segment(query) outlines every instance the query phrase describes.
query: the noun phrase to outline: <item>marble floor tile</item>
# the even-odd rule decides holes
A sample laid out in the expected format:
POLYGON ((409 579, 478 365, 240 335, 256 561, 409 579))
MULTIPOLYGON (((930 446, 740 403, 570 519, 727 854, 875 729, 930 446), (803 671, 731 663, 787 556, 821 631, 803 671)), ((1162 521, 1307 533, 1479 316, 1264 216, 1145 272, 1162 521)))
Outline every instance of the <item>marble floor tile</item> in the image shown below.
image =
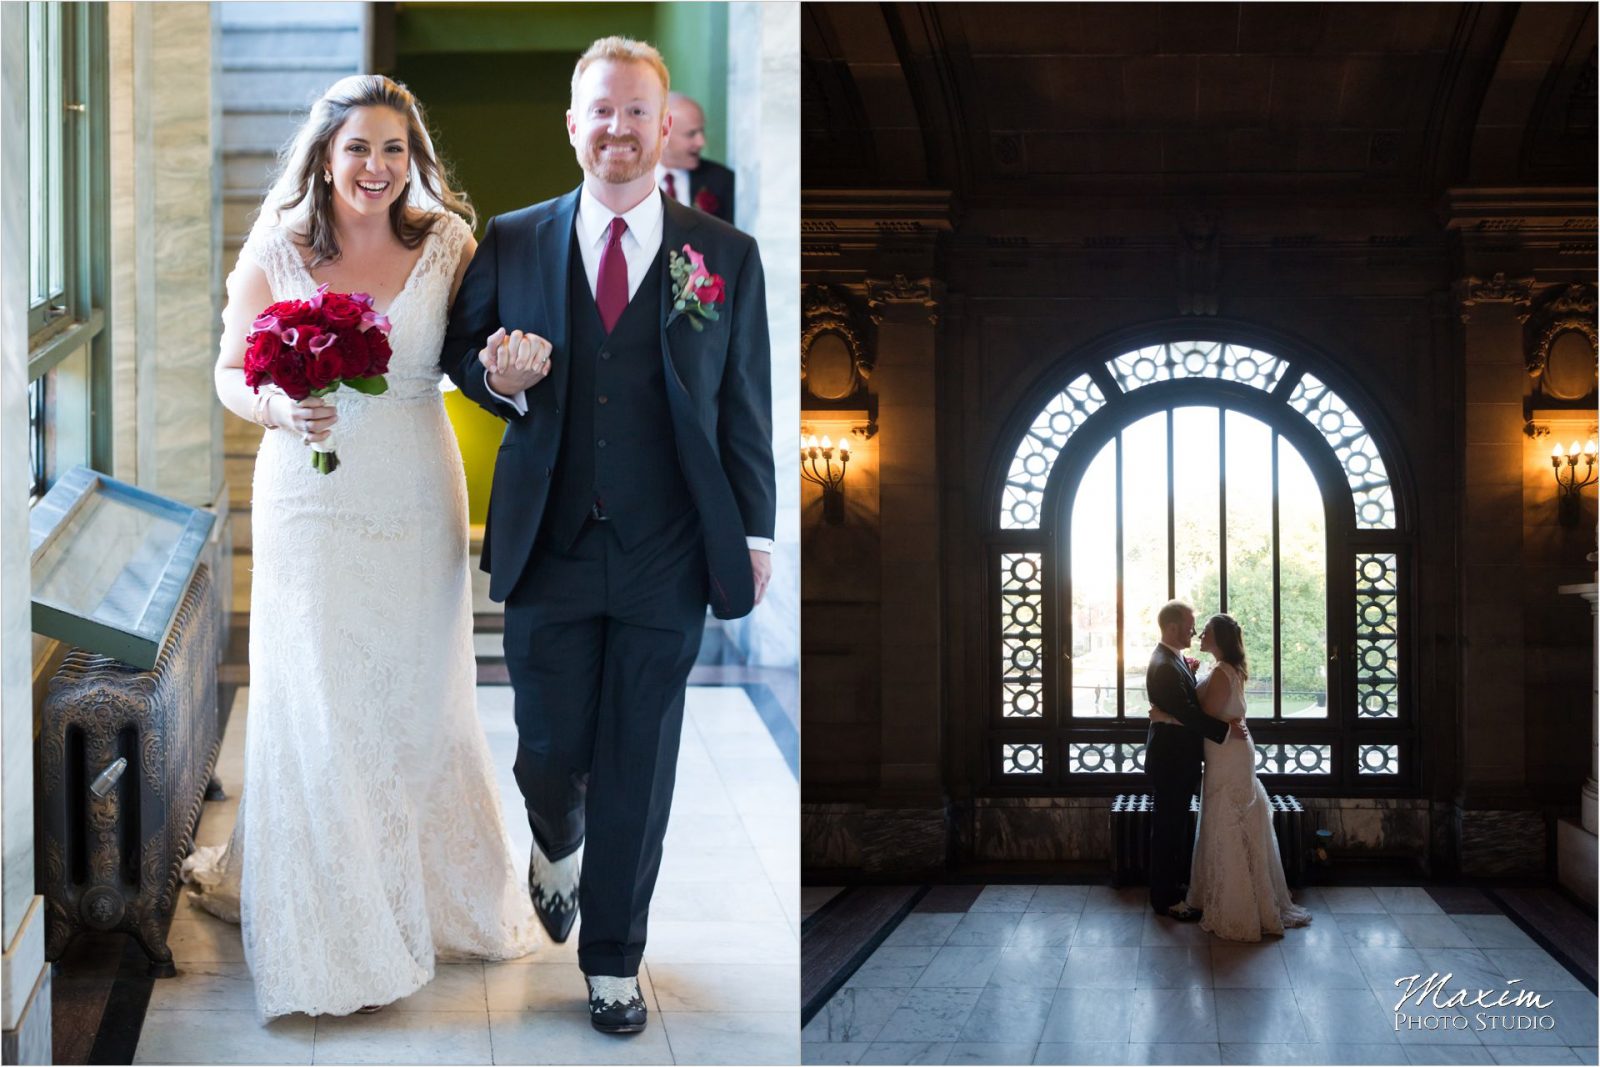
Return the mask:
POLYGON ((887 987, 913 987, 923 972, 939 951, 938 946, 894 946, 882 945, 847 979, 846 986, 887 987))
POLYGON ((1295 996, 1308 1039, 1314 1042, 1388 1045, 1392 1047, 1397 1043, 1392 1010, 1370 989, 1296 989, 1295 996))
POLYGON ((1022 916, 1008 945, 1020 947, 1068 946, 1073 942, 1080 916, 1071 912, 1032 912, 1022 916))
POLYGON ((755 964, 717 965, 659 963, 645 965, 656 1003, 662 1012, 784 1012, 797 1013, 799 1002, 799 975, 793 966, 755 964))
POLYGON ((1570 1047, 1552 1046, 1504 1045, 1506 1046, 1488 1046, 1495 1063, 1502 1064, 1553 1065, 1578 1064, 1582 1062, 1570 1047))
POLYGON ((971 912, 999 911, 1004 912, 1027 912, 1030 902, 1039 887, 1032 885, 991 885, 986 887, 970 907, 971 912))
POLYGON ((1495 1062, 1491 1052, 1481 1045, 1409 1045, 1404 1048, 1407 1063, 1415 1065, 1458 1064, 1491 1064, 1495 1062))
POLYGON ((1467 932, 1452 917, 1441 914, 1397 914, 1391 915, 1395 924, 1411 945, 1417 948, 1450 948, 1473 947, 1473 943, 1467 932))
POLYGON ((1155 1042, 1206 1043, 1219 1041, 1215 995, 1212 989, 1137 989, 1134 993, 1132 1016, 1132 1034, 1144 1040, 1155 1042))
POLYGON ((1211 950, 1204 946, 1143 946, 1140 950, 1136 983, 1137 988, 1179 989, 1184 988, 1208 988, 1212 987, 1211 950))
POLYGON ((883 1027, 905 1001, 911 990, 907 988, 847 987, 834 994, 802 1030, 802 1039, 807 1042, 870 1043, 876 1040, 883 1027))
POLYGON ((1410 942, 1400 927, 1396 918, 1385 914, 1348 913, 1336 914, 1337 924, 1346 941, 1350 946, 1385 947, 1410 947, 1410 942))
POLYGON ((1486 949, 1497 948, 1535 948, 1540 947, 1507 917, 1503 915, 1456 915, 1451 917, 1465 932, 1475 947, 1486 949))
POLYGON ((1063 988, 1058 990, 1040 1038, 1041 1043, 1121 1042, 1125 1048, 1132 1031, 1134 1008, 1133 996, 1126 990, 1095 988, 1063 988))
POLYGON ((995 1043, 1010 1042, 1024 1042, 1032 1045, 1038 1041, 1052 1009, 1056 994, 1055 988, 1023 987, 1001 988, 992 987, 984 990, 968 1018, 958 1040, 965 1042, 995 1043))
POLYGON ((808 1065, 857 1065, 871 1044, 863 1042, 803 1042, 801 1048, 801 1063, 808 1065))
POLYGON ((945 943, 950 946, 1002 946, 1009 943, 1023 916, 1020 910, 1003 911, 999 910, 971 911, 962 916, 945 943))
POLYGON ((1217 1043, 1133 1043, 1128 1046, 1129 1064, 1215 1065, 1220 1063, 1220 1052, 1217 1043))
POLYGON ((878 1041, 907 1042, 952 1042, 957 1040, 980 996, 979 989, 961 988, 930 988, 910 990, 878 1035, 878 1041))
POLYGON ((1310 946, 1292 946, 1285 944, 1281 948, 1292 986, 1298 990, 1307 988, 1320 989, 1333 988, 1366 989, 1370 983, 1358 966, 1349 948, 1342 944, 1310 946))
POLYGON ((1058 986, 1070 949, 1066 946, 1012 946, 1002 948, 999 960, 990 975, 989 988, 1029 987, 1052 988, 1058 986))
POLYGON ((1205 946, 1216 940, 1196 922, 1180 922, 1165 916, 1159 916, 1145 908, 1142 917, 1141 944, 1145 946, 1205 946))
POLYGON ((1064 988, 1136 989, 1141 948, 1136 947, 1075 944, 1070 949, 1059 983, 1064 988))
POLYGON ((387 1007, 385 1011, 474 1011, 483 1012, 487 1010, 487 999, 483 962, 477 961, 458 963, 440 963, 436 965, 434 980, 415 993, 387 1007))
MULTIPOLYGON (((1540 998, 1547 1006, 1542 1007, 1522 1006, 1462 1008, 1473 1021, 1479 1040, 1485 1045, 1578 1045, 1594 1038, 1600 1018, 1600 1009, 1595 994, 1582 990, 1543 993, 1540 998), (1544 1029, 1538 1019, 1548 1019, 1552 1028, 1544 1029)), ((1495 989, 1495 999, 1500 995, 1500 989, 1495 989)))
POLYGON ((674 1062, 666 1029, 658 1018, 641 1033, 623 1036, 599 1033, 592 1028, 586 1013, 558 1011, 554 1012, 489 1012, 489 1023, 494 1063, 535 1065, 558 1064, 669 1064, 674 1062))
POLYGON ((784 920, 785 912, 776 887, 770 880, 763 878, 746 882, 719 882, 683 881, 658 885, 651 902, 650 916, 652 923, 664 921, 696 921, 779 922, 784 920))
POLYGON ((913 912, 905 917, 883 942, 885 946, 897 947, 912 946, 943 946, 948 940, 951 933, 961 920, 962 915, 957 913, 933 913, 913 912))
POLYGON ((1062 886, 1047 885, 1038 887, 1029 903, 1028 910, 1032 912, 1048 912, 1081 913, 1084 909, 1091 887, 1078 885, 1062 886))
POLYGON ((945 1064, 982 1064, 1001 1065, 1032 1064, 1036 1049, 1036 1044, 1012 1042, 997 1043, 985 1042, 958 1042, 951 1044, 945 1064))
POLYGON ((1294 992, 1290 988, 1277 989, 1221 989, 1214 992, 1218 1037, 1220 1042, 1239 1043, 1297 1043, 1310 1041, 1294 992))
POLYGON ((1392 915, 1409 914, 1442 915, 1443 911, 1427 892, 1422 887, 1374 887, 1373 892, 1388 913, 1392 915))
POLYGON ((253 1011, 255 1007, 254 984, 246 963, 213 962, 209 963, 186 963, 179 968, 177 977, 154 981, 147 1010, 152 1012, 168 1010, 240 1010, 253 1011))
POLYGON ((1395 985, 1396 980, 1419 974, 1423 980, 1429 977, 1430 970, 1420 950, 1407 947, 1370 946, 1354 946, 1349 951, 1369 984, 1386 1002, 1392 1004, 1406 984, 1395 985))
POLYGON ((1570 1046, 1580 1063, 1591 1064, 1600 1063, 1600 1049, 1593 1045, 1585 1046, 1570 1046))
POLYGON ((154 1024, 147 1017, 133 1060, 134 1064, 312 1064, 316 1023, 315 1019, 296 1015, 278 1019, 263 1027, 252 1010, 162 1011, 154 1024))
POLYGON ((651 922, 647 958, 652 961, 683 963, 739 964, 754 960, 785 961, 798 961, 798 943, 793 930, 787 923, 765 922, 674 921, 651 922))
POLYGON ((1086 911, 1079 919, 1072 946, 1135 947, 1140 945, 1144 927, 1144 913, 1135 911, 1106 911, 1090 913, 1086 911))
POLYGON ((1145 913, 1150 912, 1149 891, 1147 886, 1132 886, 1112 887, 1101 885, 1091 886, 1085 901, 1084 910, 1088 912, 1116 911, 1145 913))
POLYGON ((1503 977, 1521 979, 1521 988, 1543 991, 1579 990, 1585 988, 1579 979, 1541 948, 1527 949, 1490 949, 1481 950, 1486 959, 1503 977))
POLYGON ((986 985, 1000 958, 1001 948, 997 946, 946 946, 941 948, 916 983, 919 988, 956 987, 981 988, 986 985))
POLYGON ((1037 1046, 1033 1064, 1093 1064, 1124 1065, 1136 1062, 1131 1059, 1131 1047, 1127 1042, 1104 1041, 1100 1042, 1042 1042, 1037 1046))
POLYGON ((1216 988, 1291 988, 1280 944, 1265 942, 1259 945, 1234 945, 1214 944, 1209 947, 1210 954, 1212 985, 1216 988))
POLYGON ((797 1015, 792 1002, 788 1011, 701 1012, 663 1011, 653 1024, 664 1027, 675 1062, 683 1064, 795 1064, 799 1057, 799 1042, 796 1030, 797 1015))
POLYGON ((1507 977, 1489 961, 1486 950, 1463 948, 1430 948, 1418 950, 1424 962, 1423 977, 1435 974, 1448 978, 1444 986, 1449 991, 1466 990, 1469 996, 1474 996, 1481 990, 1494 990, 1497 997, 1501 990, 1528 988, 1526 981, 1514 987, 1507 987, 1507 977))
POLYGON ((193 919, 172 921, 169 929, 168 945, 180 970, 187 964, 209 963, 245 963, 244 951, 239 928, 207 914, 193 919))
POLYGON ((1322 897, 1329 911, 1337 915, 1349 913, 1386 913, 1386 909, 1378 896, 1370 887, 1333 887, 1325 886, 1320 888, 1322 897))
POLYGON ((1395 1045, 1367 1044, 1284 1043, 1276 1044, 1232 1044, 1225 1042, 1221 1044, 1221 1063, 1225 1065, 1308 1065, 1386 1065, 1395 1063, 1403 1055, 1395 1045))
POLYGON ((335 1064, 484 1064, 492 1061, 488 1013, 482 1009, 474 1011, 384 1011, 373 1015, 325 1016, 317 1018, 314 1063, 335 1064))
POLYGON ((863 1055, 859 1062, 865 1065, 931 1065, 944 1063, 952 1046, 952 1042, 932 1041, 895 1041, 874 1043, 863 1055))

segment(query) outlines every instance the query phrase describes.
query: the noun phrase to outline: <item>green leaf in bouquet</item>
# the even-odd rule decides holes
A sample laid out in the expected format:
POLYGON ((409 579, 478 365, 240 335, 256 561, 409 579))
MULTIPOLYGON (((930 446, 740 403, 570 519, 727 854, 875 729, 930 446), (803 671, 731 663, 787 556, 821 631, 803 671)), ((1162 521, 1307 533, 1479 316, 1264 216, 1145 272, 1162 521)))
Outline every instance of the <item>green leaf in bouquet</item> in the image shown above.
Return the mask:
POLYGON ((702 304, 701 307, 702 312, 706 318, 712 321, 718 321, 719 315, 714 305, 702 304))
POLYGON ((382 395, 387 392, 388 384, 384 376, 375 376, 343 379, 343 384, 358 392, 372 396, 382 395))

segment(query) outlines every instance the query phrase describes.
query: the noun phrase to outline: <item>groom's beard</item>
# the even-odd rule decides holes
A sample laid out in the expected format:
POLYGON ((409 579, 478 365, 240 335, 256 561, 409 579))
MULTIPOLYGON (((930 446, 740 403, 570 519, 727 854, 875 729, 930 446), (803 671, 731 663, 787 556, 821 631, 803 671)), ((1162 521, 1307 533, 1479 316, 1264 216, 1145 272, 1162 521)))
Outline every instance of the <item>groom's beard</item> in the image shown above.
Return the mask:
POLYGON ((647 157, 638 138, 627 136, 623 137, 602 137, 594 139, 587 145, 584 157, 580 159, 580 164, 585 171, 610 184, 624 184, 635 180, 652 171, 656 161, 647 157), (607 156, 604 151, 605 147, 612 144, 632 147, 638 151, 630 157, 607 156))

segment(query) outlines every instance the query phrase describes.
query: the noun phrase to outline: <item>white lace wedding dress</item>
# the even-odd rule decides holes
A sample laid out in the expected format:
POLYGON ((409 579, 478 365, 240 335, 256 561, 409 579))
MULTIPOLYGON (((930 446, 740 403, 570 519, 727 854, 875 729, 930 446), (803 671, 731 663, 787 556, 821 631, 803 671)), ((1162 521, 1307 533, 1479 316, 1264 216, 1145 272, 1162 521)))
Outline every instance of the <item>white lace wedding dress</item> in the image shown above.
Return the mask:
MULTIPOLYGON (((1264 933, 1281 936, 1286 928, 1309 924, 1310 914, 1293 903, 1282 868, 1267 792, 1255 774, 1255 745, 1231 737, 1221 745, 1206 740, 1199 829, 1193 855, 1187 904, 1204 912, 1200 925, 1223 940, 1258 942, 1264 933)), ((1201 701, 1205 703, 1210 686, 1228 686, 1228 694, 1222 717, 1231 721, 1245 718, 1244 681, 1231 665, 1220 661, 1199 685, 1201 701)))
MULTIPOLYGON (((229 846, 199 850, 185 865, 203 907, 240 922, 260 1015, 344 1014, 407 996, 433 979, 436 957, 516 958, 530 952, 539 937, 524 879, 511 854, 486 741, 476 713, 466 490, 462 462, 439 392, 438 360, 456 266, 470 232, 462 219, 445 215, 391 308, 389 392, 372 398, 341 388, 333 437, 341 466, 329 476, 313 471, 307 446, 293 433, 268 431, 257 455, 253 487, 249 705, 241 808, 229 846)), ((284 231, 258 228, 241 252, 265 271, 275 300, 311 297, 317 287, 284 231)))

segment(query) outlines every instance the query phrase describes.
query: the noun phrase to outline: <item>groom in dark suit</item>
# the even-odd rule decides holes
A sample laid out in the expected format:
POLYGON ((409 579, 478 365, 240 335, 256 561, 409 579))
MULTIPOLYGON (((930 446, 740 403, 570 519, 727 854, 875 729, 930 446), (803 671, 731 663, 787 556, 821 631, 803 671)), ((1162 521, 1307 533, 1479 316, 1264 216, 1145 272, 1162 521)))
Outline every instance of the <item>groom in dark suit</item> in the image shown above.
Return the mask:
POLYGON ((1184 889, 1192 861, 1193 841, 1189 831, 1190 798, 1197 792, 1201 779, 1205 739, 1221 745, 1231 736, 1249 737, 1243 723, 1227 723, 1206 714, 1196 696, 1196 679, 1184 656, 1195 634, 1194 611, 1187 603, 1175 600, 1161 607, 1157 617, 1162 639, 1152 654, 1146 673, 1147 697, 1166 722, 1153 713, 1147 739, 1145 770, 1154 805, 1151 823, 1150 860, 1150 903, 1156 912, 1184 922, 1199 921, 1202 912, 1184 902, 1184 889))
POLYGON ((537 912, 555 941, 565 941, 580 910, 579 964, 589 981, 591 1023, 605 1032, 638 1032, 647 1018, 637 979, 673 789, 688 674, 699 649, 707 604, 720 619, 744 616, 760 600, 769 576, 775 514, 775 479, 771 440, 769 341, 762 268, 754 239, 708 216, 667 200, 654 185, 654 168, 671 121, 665 108, 669 74, 654 47, 615 36, 595 42, 576 65, 567 129, 585 177, 578 191, 491 220, 459 290, 445 342, 443 367, 465 394, 508 423, 496 465, 482 558, 493 600, 506 602, 505 644, 519 738, 515 769, 535 836, 529 882, 537 912))

